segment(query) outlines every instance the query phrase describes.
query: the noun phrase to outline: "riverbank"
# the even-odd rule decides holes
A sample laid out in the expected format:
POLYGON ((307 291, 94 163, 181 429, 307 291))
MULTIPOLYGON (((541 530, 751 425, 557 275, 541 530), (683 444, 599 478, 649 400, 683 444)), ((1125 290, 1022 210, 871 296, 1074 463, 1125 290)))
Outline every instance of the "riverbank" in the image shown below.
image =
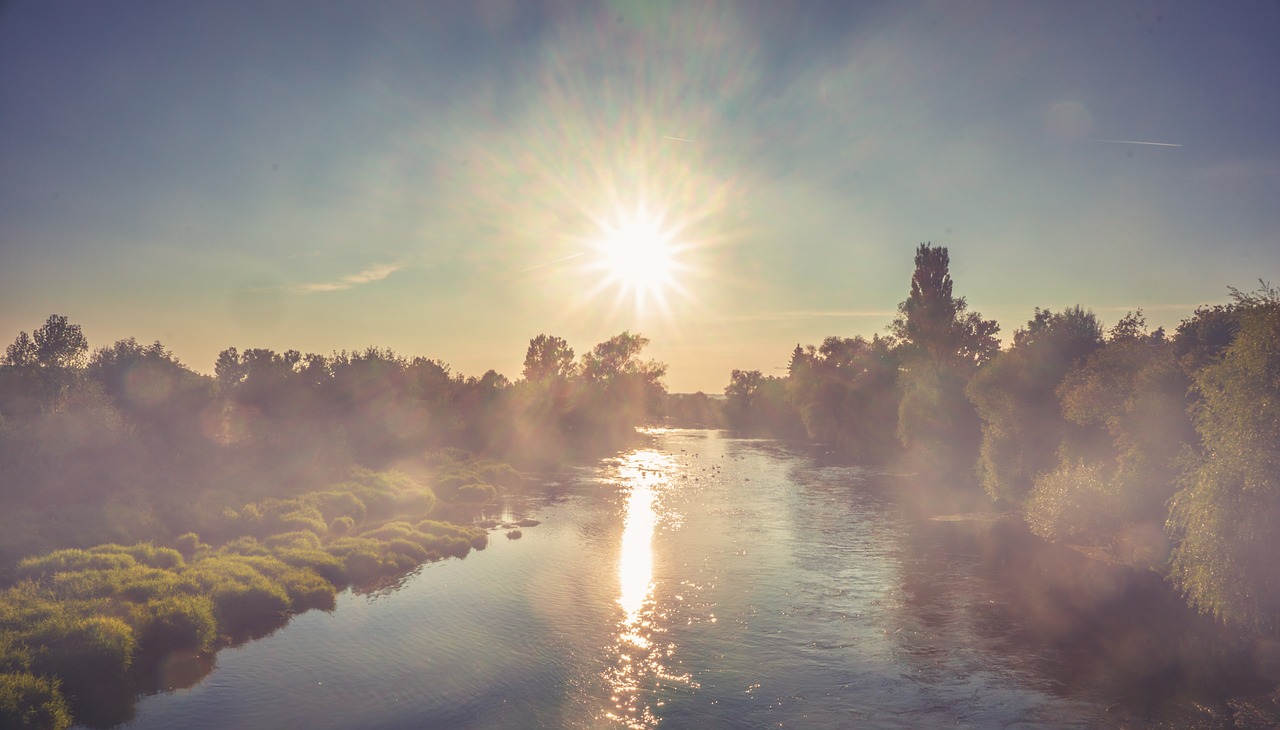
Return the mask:
POLYGON ((228 511, 207 525, 208 544, 197 533, 185 533, 172 546, 103 544, 86 549, 65 549, 23 559, 10 572, 9 587, 0 593, 0 727, 62 730, 74 721, 94 727, 114 726, 130 719, 134 695, 167 687, 156 679, 173 661, 190 665, 193 658, 273 632, 297 614, 313 609, 332 610, 338 592, 349 587, 367 587, 426 563, 485 549, 489 539, 485 529, 431 519, 439 492, 454 505, 491 501, 496 491, 485 479, 513 484, 522 477, 504 465, 455 460, 439 466, 432 487, 400 474, 357 471, 351 480, 286 499, 271 499, 228 511))

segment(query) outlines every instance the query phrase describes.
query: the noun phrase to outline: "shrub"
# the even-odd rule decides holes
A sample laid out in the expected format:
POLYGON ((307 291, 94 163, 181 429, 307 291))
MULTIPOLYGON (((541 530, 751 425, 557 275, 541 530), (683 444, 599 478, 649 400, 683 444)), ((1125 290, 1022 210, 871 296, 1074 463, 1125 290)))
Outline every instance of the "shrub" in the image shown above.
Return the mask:
POLYGON ((283 586, 269 579, 245 561, 251 559, 264 559, 233 556, 217 556, 200 561, 188 575, 209 594, 220 629, 227 633, 239 634, 281 616, 291 608, 291 601, 283 586))
POLYGON ((331 523, 335 520, 345 517, 354 520, 364 519, 366 512, 366 506, 355 494, 336 488, 316 493, 313 498, 323 517, 331 523))
POLYGON ((266 522, 269 528, 267 532, 278 532, 302 530, 313 532, 320 536, 327 532, 327 524, 318 508, 304 505, 295 505, 294 508, 271 516, 266 522))
POLYGON ((291 609, 295 612, 301 612, 310 609, 332 610, 336 604, 336 596, 333 584, 311 570, 291 567, 288 571, 281 575, 277 580, 284 588, 289 598, 291 609))
POLYGON ((455 501, 464 503, 475 504, 483 504, 496 500, 497 494, 496 489, 489 484, 475 483, 465 485, 459 488, 455 494, 455 501))
POLYGON ((126 546, 114 544, 99 545, 89 549, 91 554, 121 554, 130 555, 137 563, 155 568, 172 569, 184 565, 184 560, 180 552, 172 548, 158 547, 153 544, 140 542, 132 546, 126 546))
POLYGON ((1099 534, 1106 535, 1115 534, 1123 511, 1101 466, 1094 464, 1079 464, 1075 466, 1063 466, 1037 478, 1025 504, 1025 520, 1035 534, 1054 541, 1084 538, 1099 534))
POLYGON ((319 549, 293 548, 284 548, 276 551, 275 557, 285 563, 292 566, 311 570, 335 587, 341 586, 348 582, 345 566, 343 560, 331 554, 319 549))
POLYGON ((482 478, 476 473, 466 470, 460 470, 443 474, 437 478, 433 486, 433 490, 438 497, 447 501, 453 501, 461 489, 467 485, 484 482, 482 478))
POLYGON ((187 595, 170 596, 134 606, 130 616, 141 652, 155 655, 172 649, 207 651, 213 648, 217 635, 217 622, 212 601, 205 596, 187 595))
POLYGON ((386 573, 382 558, 382 545, 379 541, 362 537, 345 537, 337 540, 326 548, 326 552, 342 560, 347 579, 356 584, 368 583, 386 573))
POLYGON ((367 539, 388 541, 394 539, 414 540, 420 537, 418 531, 406 522, 400 521, 392 521, 362 533, 360 537, 367 539))
POLYGON ((68 694, 77 696, 106 682, 117 682, 123 679, 132 662, 136 644, 132 628, 122 620, 113 617, 95 616, 84 618, 64 614, 50 619, 36 626, 23 638, 32 648, 31 664, 33 673, 60 677, 68 694))
POLYGON ((15 578, 36 580, 62 572, 74 572, 92 570, 111 570, 129 567, 138 564, 132 555, 125 553, 93 553, 85 550, 73 549, 65 549, 38 556, 29 557, 21 560, 15 571, 15 578))
POLYGON ((175 572, 137 565, 112 571, 90 571, 57 573, 49 582, 50 587, 55 595, 65 600, 72 599, 116 598, 136 602, 142 602, 188 590, 193 587, 175 572))
POLYGON ((71 715, 57 680, 37 677, 29 673, 0 673, 0 727, 16 730, 64 730, 72 725, 71 715))
POLYGON ((391 539, 387 548, 388 552, 411 558, 418 563, 424 562, 429 559, 428 551, 421 545, 417 542, 405 539, 391 539))
POLYGON ((344 556, 345 573, 352 582, 357 584, 370 582, 379 577, 384 573, 382 562, 378 554, 368 550, 353 550, 344 556))
POLYGON ((348 534, 354 528, 355 520, 350 516, 341 516, 334 519, 329 526, 329 531, 331 535, 338 536, 342 536, 348 534))
POLYGON ((355 485, 355 494, 366 507, 365 512, 365 519, 371 518, 386 517, 394 514, 396 495, 387 489, 364 485, 355 485))
POLYGON ((396 503, 395 507, 398 514, 425 514, 430 512, 434 509, 437 499, 433 491, 425 487, 411 489, 401 492, 396 498, 396 503))
POLYGON ((272 551, 253 537, 242 537, 231 541, 222 547, 221 552, 246 556, 269 556, 272 551))
POLYGON ((53 598, 47 589, 29 580, 18 583, 0 594, 0 632, 24 630, 61 613, 61 607, 53 598))
POLYGON ((317 549, 321 547, 321 540, 313 531, 293 531, 270 536, 264 542, 268 548, 306 548, 317 549))
POLYGON ((0 674, 29 672, 31 654, 30 647, 19 639, 15 633, 0 633, 0 674))
POLYGON ((507 488, 518 488, 524 484, 524 478, 521 473, 508 464, 497 462, 487 462, 479 466, 478 470, 485 482, 507 488))
POLYGON ((208 547, 201 543, 198 535, 194 532, 188 532, 176 538, 175 547, 180 554, 187 559, 191 559, 201 548, 208 547))

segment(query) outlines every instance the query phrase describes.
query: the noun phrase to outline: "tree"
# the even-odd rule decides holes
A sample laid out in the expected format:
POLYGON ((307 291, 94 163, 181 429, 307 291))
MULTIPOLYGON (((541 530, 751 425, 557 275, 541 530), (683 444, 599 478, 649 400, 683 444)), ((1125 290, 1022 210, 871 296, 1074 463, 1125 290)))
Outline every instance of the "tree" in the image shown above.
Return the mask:
POLYGON ((1061 413, 1056 390, 1069 371, 1102 345, 1102 329, 1095 316, 1077 305, 1058 313, 1036 307, 1034 317, 1014 334, 1011 349, 1001 353, 975 374, 966 387, 966 393, 982 421, 979 473, 984 489, 994 499, 1020 503, 1030 490, 1036 477, 1054 468, 1058 450, 1070 426, 1061 413))
POLYGON ((955 297, 949 270, 949 254, 946 248, 924 243, 917 248, 909 298, 899 305, 899 315, 889 328, 902 349, 904 368, 899 380, 902 394, 897 422, 897 437, 918 465, 930 470, 966 475, 978 452, 980 420, 964 394, 964 388, 975 370, 998 352, 997 325, 994 320, 984 320, 976 313, 968 312, 964 297, 955 297))
POLYGON ((752 416, 754 411, 760 385, 764 378, 763 373, 758 370, 747 371, 735 369, 731 373, 730 381, 723 391, 726 397, 725 410, 725 417, 729 427, 741 430, 748 430, 752 424, 752 416))
POLYGON ((779 437, 792 437, 804 434, 794 407, 790 403, 787 394, 787 381, 781 378, 763 375, 759 370, 744 371, 735 369, 731 374, 730 382, 725 389, 726 401, 724 407, 725 422, 730 428, 749 433, 761 433, 779 437))
POLYGON ((787 386, 788 397, 803 424, 805 433, 810 439, 835 447, 865 463, 884 463, 897 454, 896 425, 898 406, 898 359, 888 339, 876 336, 869 341, 861 337, 849 338, 829 337, 818 347, 796 348, 791 356, 787 386))
POLYGON ((574 352, 565 340, 559 337, 540 334, 530 341, 524 361, 523 374, 526 381, 539 382, 550 380, 568 381, 575 373, 574 352))
POLYGON ((50 315, 45 324, 34 332, 33 337, 37 362, 41 367, 70 369, 85 367, 88 350, 88 343, 79 325, 70 324, 66 316, 50 315))
POLYGON ((1203 444, 1201 457, 1183 476, 1183 487, 1173 500, 1169 524, 1178 540, 1173 556, 1172 578, 1196 608, 1230 623, 1267 630, 1280 629, 1280 563, 1275 550, 1280 541, 1280 294, 1266 286, 1260 292, 1246 295, 1233 291, 1239 324, 1233 341, 1221 354, 1193 373, 1194 387, 1200 399, 1193 411, 1195 426, 1203 444))
POLYGON ((953 284, 949 271, 949 253, 946 247, 935 247, 928 243, 922 243, 917 248, 909 298, 899 304, 899 315, 890 326, 891 332, 914 357, 927 357, 936 363, 982 365, 999 351, 999 343, 995 336, 1000 329, 994 320, 984 320, 977 312, 968 312, 966 299, 953 296, 953 284))
POLYGON ((60 315, 50 315, 45 324, 29 335, 24 330, 6 349, 0 386, 0 413, 29 414, 38 410, 56 410, 71 386, 80 375, 85 364, 88 345, 79 325, 70 324, 67 317, 60 315))
POLYGON ((213 383, 211 379, 190 370, 158 341, 145 346, 130 338, 95 350, 86 369, 88 378, 99 385, 132 426, 141 427, 153 438, 164 442, 170 455, 207 443, 202 436, 199 419, 193 418, 192 413, 203 413, 213 400, 213 383))
POLYGON ((656 372, 656 377, 661 377, 665 372, 665 367, 656 363, 644 363, 639 360, 639 354, 649 343, 648 339, 638 334, 624 332, 598 344, 582 357, 582 377, 589 382, 607 384, 615 380, 619 375, 645 372, 652 370, 656 372))
POLYGON ((1067 423, 1056 469, 1035 478, 1034 487, 1024 504, 1027 522, 1035 533, 1051 539, 1068 539, 1108 546, 1117 558, 1155 568, 1163 568, 1169 551, 1162 526, 1168 517, 1167 503, 1176 488, 1180 454, 1197 440, 1187 415, 1189 381, 1175 358, 1173 348, 1161 329, 1149 333, 1140 310, 1126 315, 1110 330, 1106 342, 1066 374, 1056 391, 1067 423))

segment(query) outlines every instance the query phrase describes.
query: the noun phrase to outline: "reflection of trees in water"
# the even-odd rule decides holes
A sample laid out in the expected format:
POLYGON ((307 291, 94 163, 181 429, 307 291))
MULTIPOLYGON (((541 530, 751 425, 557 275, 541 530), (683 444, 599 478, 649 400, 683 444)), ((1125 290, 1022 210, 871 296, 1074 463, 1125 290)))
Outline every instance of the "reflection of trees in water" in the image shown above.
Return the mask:
POLYGON ((1255 670, 1248 642, 1190 611, 1158 576, 1091 559, 1064 547, 1044 543, 1010 521, 908 521, 904 528, 901 561, 901 649, 905 660, 925 672, 962 659, 970 651, 983 655, 977 666, 1007 668, 1025 681, 1062 696, 1084 698, 1105 703, 1120 702, 1130 710, 1157 718, 1179 713, 1178 706, 1195 712, 1192 702, 1219 703, 1228 696, 1261 690, 1266 686, 1255 670))

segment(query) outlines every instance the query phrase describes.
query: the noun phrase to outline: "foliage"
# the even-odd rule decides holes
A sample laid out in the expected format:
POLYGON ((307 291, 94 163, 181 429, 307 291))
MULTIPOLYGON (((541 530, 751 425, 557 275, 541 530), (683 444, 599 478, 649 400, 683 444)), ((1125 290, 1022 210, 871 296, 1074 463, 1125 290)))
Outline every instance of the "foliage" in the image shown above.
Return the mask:
POLYGON ((889 340, 877 336, 869 341, 861 337, 849 338, 827 337, 820 347, 795 348, 790 361, 786 386, 789 400, 798 413, 806 435, 812 440, 833 446, 867 464, 884 463, 897 454, 896 425, 900 395, 898 388, 898 357, 889 340))
POLYGON ((905 355, 912 359, 925 359, 936 363, 980 365, 992 358, 999 349, 999 343, 995 336, 1000 329, 994 320, 983 320, 977 312, 968 312, 966 298, 953 296, 953 284, 949 271, 950 257, 946 247, 922 243, 917 247, 909 297, 899 305, 899 314, 890 327, 890 331, 906 350, 905 355))
POLYGON ((1227 622, 1275 631, 1280 613, 1280 561, 1275 560, 1275 546, 1280 544, 1280 297, 1266 288, 1252 296, 1237 296, 1238 329, 1232 344, 1192 375, 1200 399, 1194 410, 1195 427, 1203 443, 1202 456, 1184 477, 1184 486, 1174 499, 1170 525, 1179 539, 1174 552, 1172 577, 1194 606, 1227 622))
POLYGON ((924 243, 917 248, 909 297, 900 304, 898 318, 889 326, 900 347, 903 367, 900 377, 901 396, 897 436, 917 465, 938 473, 965 474, 976 459, 980 440, 980 419, 963 392, 975 369, 989 361, 998 350, 998 324, 968 310, 964 297, 954 297, 948 249, 924 243))
POLYGON ((551 380, 567 381, 575 375, 577 370, 574 360, 574 351, 563 338, 540 334, 531 340, 527 350, 522 372, 526 381, 535 382, 543 382, 551 380))
POLYGON ((1017 503, 1022 501, 1036 478, 1054 467, 1059 445, 1065 437, 1069 426, 1062 416, 1055 391, 1069 370, 1102 345, 1102 330, 1093 313, 1076 306, 1059 313, 1036 308, 1034 316, 1025 326, 1014 333, 1012 347, 1001 353, 975 374, 966 387, 966 394, 982 421, 982 439, 979 462, 979 474, 986 493, 994 499, 1017 503))
POLYGON ((0 727, 16 730, 64 730, 72 725, 71 715, 57 680, 39 677, 26 672, 18 673, 0 673, 0 727))
POLYGON ((718 428, 724 425, 724 417, 719 403, 702 391, 690 394, 668 394, 663 407, 665 422, 670 426, 693 428, 718 428))
POLYGON ((746 433, 760 433, 783 437, 797 436, 804 432, 798 414, 787 398, 786 381, 780 378, 764 375, 758 370, 746 371, 734 370, 724 392, 726 397, 723 413, 727 427, 746 433))
POLYGON ((1036 478, 1034 487, 1026 501, 1024 518, 1033 532, 1047 539, 1057 541, 1093 541, 1099 536, 1114 533, 1120 525, 1119 500, 1104 467, 1099 464, 1063 465, 1036 478))
POLYGON ((79 696, 100 683, 122 681, 132 663, 137 645, 133 630, 126 622, 118 618, 106 616, 79 617, 65 613, 61 613, 34 626, 24 634, 24 641, 34 647, 31 659, 32 671, 38 675, 55 676, 61 679, 64 692, 73 697, 79 696))
POLYGON ((208 651, 213 649, 218 635, 218 625, 215 617, 213 601, 205 596, 186 594, 177 594, 137 604, 133 608, 128 619, 137 634, 139 652, 153 656, 175 650, 208 651))

